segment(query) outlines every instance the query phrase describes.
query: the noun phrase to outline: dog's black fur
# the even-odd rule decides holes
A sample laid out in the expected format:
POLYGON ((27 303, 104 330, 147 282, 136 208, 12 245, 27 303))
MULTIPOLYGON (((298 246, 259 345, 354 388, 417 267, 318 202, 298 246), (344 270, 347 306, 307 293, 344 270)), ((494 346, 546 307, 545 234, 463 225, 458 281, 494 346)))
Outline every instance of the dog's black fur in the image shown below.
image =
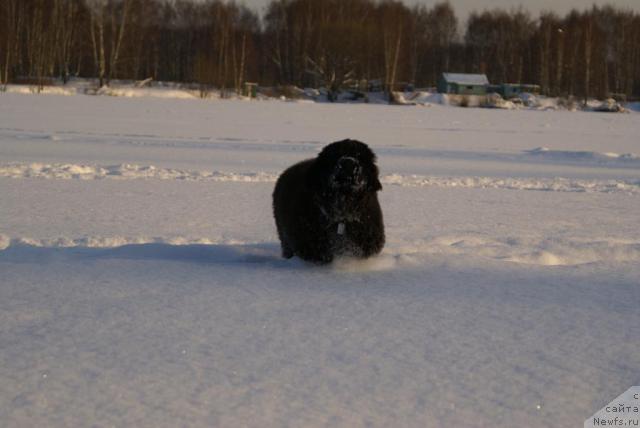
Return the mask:
POLYGON ((273 205, 275 220, 281 244, 283 257, 290 258, 295 255, 305 260, 322 264, 331 262, 335 256, 345 255, 365 258, 381 252, 385 240, 383 218, 376 192, 382 190, 375 155, 367 145, 359 141, 346 139, 326 146, 316 158, 303 161, 292 166, 283 172, 277 181, 273 195, 273 205))

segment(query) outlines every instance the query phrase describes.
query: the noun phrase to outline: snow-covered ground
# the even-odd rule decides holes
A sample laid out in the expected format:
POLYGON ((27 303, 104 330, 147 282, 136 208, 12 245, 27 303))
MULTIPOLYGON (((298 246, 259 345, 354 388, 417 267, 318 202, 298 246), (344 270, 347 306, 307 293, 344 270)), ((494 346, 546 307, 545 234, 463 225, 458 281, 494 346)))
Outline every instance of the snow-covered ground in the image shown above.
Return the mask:
POLYGON ((178 426, 575 427, 640 379, 640 115, 550 111, 464 109, 434 105, 429 107, 258 101, 228 101, 40 95, 0 94, 0 425, 10 427, 39 426, 178 426), (365 261, 341 260, 326 268, 281 258, 271 211, 271 192, 278 173, 293 162, 315 155, 326 143, 349 137, 366 141, 378 154, 384 188, 380 195, 387 231, 387 244, 381 256, 365 261))

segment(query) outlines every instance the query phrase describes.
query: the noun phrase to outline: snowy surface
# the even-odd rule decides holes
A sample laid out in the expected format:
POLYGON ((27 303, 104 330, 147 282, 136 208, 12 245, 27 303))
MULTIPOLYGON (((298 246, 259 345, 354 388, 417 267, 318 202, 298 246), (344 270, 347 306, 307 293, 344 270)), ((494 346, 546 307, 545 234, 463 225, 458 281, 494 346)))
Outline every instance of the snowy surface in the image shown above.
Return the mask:
POLYGON ((267 101, 257 102, 41 95, 0 94, 0 415, 1 426, 224 426, 399 426, 580 427, 585 419, 640 380, 640 142, 640 115, 553 111, 507 111, 430 106, 338 105, 267 101), (367 261, 341 260, 326 268, 281 258, 271 214, 271 192, 278 173, 293 162, 315 155, 324 144, 347 137, 365 140, 377 152, 385 189, 380 194, 389 242, 380 256, 367 261))

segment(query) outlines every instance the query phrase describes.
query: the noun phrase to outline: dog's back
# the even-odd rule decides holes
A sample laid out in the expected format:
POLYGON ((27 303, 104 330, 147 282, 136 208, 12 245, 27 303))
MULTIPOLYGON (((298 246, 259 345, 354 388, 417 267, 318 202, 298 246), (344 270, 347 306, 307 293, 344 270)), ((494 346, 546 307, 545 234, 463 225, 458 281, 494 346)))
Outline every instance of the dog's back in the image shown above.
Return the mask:
POLYGON ((291 240, 294 234, 292 228, 296 225, 298 220, 304 216, 302 212, 307 205, 305 202, 309 195, 309 190, 307 187, 307 174, 316 159, 309 159, 298 163, 290 167, 283 172, 278 179, 273 194, 273 210, 278 233, 282 246, 282 253, 284 258, 291 258, 294 254, 294 244, 291 240))

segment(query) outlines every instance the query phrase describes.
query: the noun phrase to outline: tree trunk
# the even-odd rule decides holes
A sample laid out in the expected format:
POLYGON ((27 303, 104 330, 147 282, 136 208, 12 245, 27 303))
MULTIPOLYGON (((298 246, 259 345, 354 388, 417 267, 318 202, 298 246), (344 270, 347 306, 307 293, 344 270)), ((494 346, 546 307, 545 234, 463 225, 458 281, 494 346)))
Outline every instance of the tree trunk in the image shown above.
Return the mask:
MULTIPOLYGON (((122 11, 118 30, 116 31, 112 31, 112 46, 108 78, 109 82, 115 75, 119 59, 119 55, 124 37, 126 26, 131 5, 131 0, 123 0, 122 11)), ((115 30, 115 10, 112 10, 112 25, 114 30, 115 30)))
POLYGON ((560 29, 559 28, 558 33, 559 40, 558 38, 557 62, 556 66, 555 87, 555 95, 560 95, 561 90, 562 86, 563 73, 564 61, 564 30, 560 29))
POLYGON ((104 43, 104 21, 103 23, 104 11, 103 6, 100 6, 99 16, 94 12, 90 13, 91 26, 90 24, 93 50, 94 63, 99 80, 99 88, 103 87, 105 82, 106 66, 104 43))
POLYGON ((241 95, 242 88, 242 84, 244 79, 245 67, 246 45, 246 33, 243 33, 242 36, 240 55, 239 68, 238 72, 236 76, 236 92, 241 95))
POLYGON ((592 33, 593 29, 592 25, 592 21, 590 17, 586 17, 586 22, 584 26, 584 56, 585 60, 584 75, 584 105, 586 106, 590 92, 591 78, 591 70, 592 48, 592 33))

